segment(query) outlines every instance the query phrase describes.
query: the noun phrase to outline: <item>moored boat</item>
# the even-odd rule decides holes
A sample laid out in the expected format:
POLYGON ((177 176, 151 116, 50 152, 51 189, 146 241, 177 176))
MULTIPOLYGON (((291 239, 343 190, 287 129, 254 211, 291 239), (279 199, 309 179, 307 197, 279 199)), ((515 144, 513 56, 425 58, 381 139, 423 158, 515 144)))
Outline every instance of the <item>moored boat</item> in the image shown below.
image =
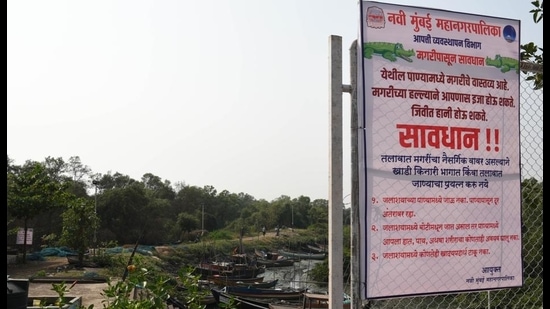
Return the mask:
POLYGON ((237 296, 226 293, 223 289, 216 289, 212 288, 211 292, 218 304, 222 304, 226 306, 234 306, 238 309, 269 309, 269 302, 264 300, 264 301, 256 299, 252 299, 244 297, 237 296))
POLYGON ((290 303, 269 303, 269 309, 302 309, 303 305, 304 304, 290 303))
POLYGON ((325 246, 321 246, 308 244, 306 245, 308 250, 309 251, 319 253, 327 253, 327 250, 325 246))
POLYGON ((221 286, 219 287, 230 286, 250 287, 259 288, 272 288, 276 286, 279 280, 280 279, 276 279, 268 281, 258 280, 253 281, 250 279, 263 279, 262 277, 245 279, 241 280, 238 279, 234 280, 224 280, 219 277, 209 281, 216 285, 221 286))
MULTIPOLYGON (((299 304, 293 303, 285 303, 281 302, 269 304, 269 309, 327 309, 329 306, 329 295, 325 294, 311 293, 304 293, 303 302, 299 304)), ((342 306, 337 308, 347 309, 351 309, 351 299, 346 294, 344 297, 344 302, 342 306)))
MULTIPOLYGON (((309 293, 304 293, 303 309, 318 309, 329 308, 329 295, 325 294, 309 293)), ((344 295, 344 301, 341 308, 346 309, 350 309, 351 305, 351 300, 348 295, 344 295)))
POLYGON ((294 252, 283 250, 279 250, 279 254, 280 254, 288 258, 302 259, 323 260, 327 257, 326 253, 319 253, 299 252, 294 252))
POLYGON ((256 256, 263 259, 271 260, 275 260, 280 259, 285 257, 281 255, 277 252, 267 252, 262 250, 256 249, 254 250, 255 256, 256 256))
POLYGON ((274 279, 274 280, 259 282, 247 283, 240 281, 235 282, 235 285, 233 286, 249 287, 256 288, 274 288, 277 284, 279 280, 280 279, 274 279))
POLYGON ((238 296, 254 298, 258 298, 283 299, 301 299, 306 289, 271 289, 257 288, 251 287, 227 286, 223 288, 223 291, 231 295, 238 296))
POLYGON ((265 271, 265 267, 261 266, 244 264, 236 264, 232 262, 212 262, 208 263, 204 262, 194 268, 194 273, 201 276, 201 279, 207 279, 208 276, 216 275, 229 276, 235 277, 236 276, 243 278, 249 278, 256 277, 261 274, 265 271))
POLYGON ((261 250, 255 249, 255 254, 256 258, 255 263, 260 266, 265 266, 266 268, 281 267, 285 267, 294 265, 294 263, 299 261, 299 259, 291 258, 286 257, 277 253, 270 252, 266 252, 261 250))
POLYGON ((299 261, 298 259, 290 258, 284 258, 276 260, 258 259, 256 263, 260 266, 265 266, 266 268, 285 267, 289 266, 293 266, 295 262, 299 261))
POLYGON ((257 282, 263 282, 264 278, 262 277, 255 277, 245 278, 238 276, 230 276, 216 275, 207 276, 207 280, 213 283, 214 284, 221 286, 233 285, 238 282, 245 283, 249 283, 249 284, 257 282))

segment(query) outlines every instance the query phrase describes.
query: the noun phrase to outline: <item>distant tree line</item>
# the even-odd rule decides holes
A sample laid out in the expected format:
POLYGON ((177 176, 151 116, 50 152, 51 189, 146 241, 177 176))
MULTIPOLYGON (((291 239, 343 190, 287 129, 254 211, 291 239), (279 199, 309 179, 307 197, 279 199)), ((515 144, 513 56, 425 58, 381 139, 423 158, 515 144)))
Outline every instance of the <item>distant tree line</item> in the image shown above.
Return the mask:
MULTIPOLYGON (((307 195, 294 198, 284 195, 272 201, 258 200, 246 193, 219 192, 212 186, 197 187, 180 182, 174 185, 170 182, 150 173, 145 173, 139 181, 119 172, 105 174, 95 173, 76 156, 66 161, 62 158, 47 157, 43 162, 27 161, 22 165, 15 165, 8 155, 7 188, 8 245, 15 245, 15 232, 20 228, 33 228, 34 239, 31 248, 36 249, 46 246, 63 245, 82 250, 102 243, 133 244, 139 239, 140 243, 154 245, 186 241, 195 236, 190 232, 200 230, 211 231, 223 229, 239 233, 242 227, 247 235, 259 234, 263 225, 272 231, 276 226, 292 228, 318 228, 324 236, 328 231, 328 201, 323 199, 311 200, 307 195)), ((345 219, 349 224, 349 210, 345 210, 345 219)))

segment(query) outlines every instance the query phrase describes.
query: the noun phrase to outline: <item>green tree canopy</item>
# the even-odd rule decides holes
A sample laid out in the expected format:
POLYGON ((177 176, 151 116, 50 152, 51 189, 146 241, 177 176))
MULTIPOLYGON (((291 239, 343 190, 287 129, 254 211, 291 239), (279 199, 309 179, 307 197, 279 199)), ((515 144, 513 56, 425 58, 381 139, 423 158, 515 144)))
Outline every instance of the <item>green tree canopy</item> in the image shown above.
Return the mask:
MULTIPOLYGON (((529 42, 521 45, 521 50, 520 57, 522 61, 526 61, 531 62, 538 64, 543 65, 543 48, 539 47, 533 42, 529 42)), ((532 13, 534 23, 542 22, 543 18, 543 1, 536 0, 531 2, 531 3, 535 8, 529 11, 532 13)), ((538 73, 526 72, 528 75, 526 78, 527 81, 533 81, 535 90, 543 89, 543 72, 538 73)))
MULTIPOLYGON (((8 168, 7 179, 7 192, 8 214, 15 218, 23 221, 23 227, 25 231, 24 244, 26 246, 26 235, 29 220, 34 218, 53 209, 65 207, 74 197, 67 193, 68 182, 61 182, 57 181, 50 176, 44 164, 33 161, 28 161, 22 166, 14 166, 8 168)), ((27 258, 24 250, 24 260, 27 258)))

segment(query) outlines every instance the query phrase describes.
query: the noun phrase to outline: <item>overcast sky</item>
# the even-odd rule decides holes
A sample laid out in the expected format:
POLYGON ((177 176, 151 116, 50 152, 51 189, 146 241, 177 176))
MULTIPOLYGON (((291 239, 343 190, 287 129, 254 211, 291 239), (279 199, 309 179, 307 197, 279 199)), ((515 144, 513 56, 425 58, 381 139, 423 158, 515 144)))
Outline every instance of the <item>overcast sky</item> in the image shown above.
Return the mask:
MULTIPOLYGON (((147 172, 174 183, 180 182, 194 186, 213 186, 218 192, 245 193, 270 201, 283 195, 328 199, 329 185, 329 157, 328 44, 330 35, 341 36, 344 50, 344 84, 349 83, 349 47, 357 39, 359 8, 356 0, 329 0, 135 1, 35 1, 7 0, 7 155, 20 166, 27 160, 42 161, 49 156, 66 160, 75 155, 95 173, 105 174, 118 172, 138 180, 147 172)), ((542 23, 535 24, 529 11, 534 8, 530 0, 470 0, 450 1, 411 0, 392 3, 521 20, 521 43, 534 42, 542 48, 542 23)), ((344 94, 344 197, 350 193, 349 122, 349 95, 344 94)))

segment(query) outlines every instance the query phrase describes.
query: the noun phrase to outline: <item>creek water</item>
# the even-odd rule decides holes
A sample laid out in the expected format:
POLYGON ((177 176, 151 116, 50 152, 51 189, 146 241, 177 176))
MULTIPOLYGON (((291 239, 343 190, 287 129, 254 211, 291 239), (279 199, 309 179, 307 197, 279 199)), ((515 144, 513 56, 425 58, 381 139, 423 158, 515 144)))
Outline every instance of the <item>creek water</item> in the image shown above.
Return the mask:
POLYGON ((316 265, 323 262, 319 260, 304 260, 306 259, 295 262, 293 266, 267 268, 264 273, 259 276, 264 276, 264 281, 270 281, 275 279, 279 280, 276 287, 283 289, 287 288, 300 289, 306 288, 311 292, 323 292, 327 290, 326 284, 320 284, 314 281, 310 276, 310 272, 316 265))

